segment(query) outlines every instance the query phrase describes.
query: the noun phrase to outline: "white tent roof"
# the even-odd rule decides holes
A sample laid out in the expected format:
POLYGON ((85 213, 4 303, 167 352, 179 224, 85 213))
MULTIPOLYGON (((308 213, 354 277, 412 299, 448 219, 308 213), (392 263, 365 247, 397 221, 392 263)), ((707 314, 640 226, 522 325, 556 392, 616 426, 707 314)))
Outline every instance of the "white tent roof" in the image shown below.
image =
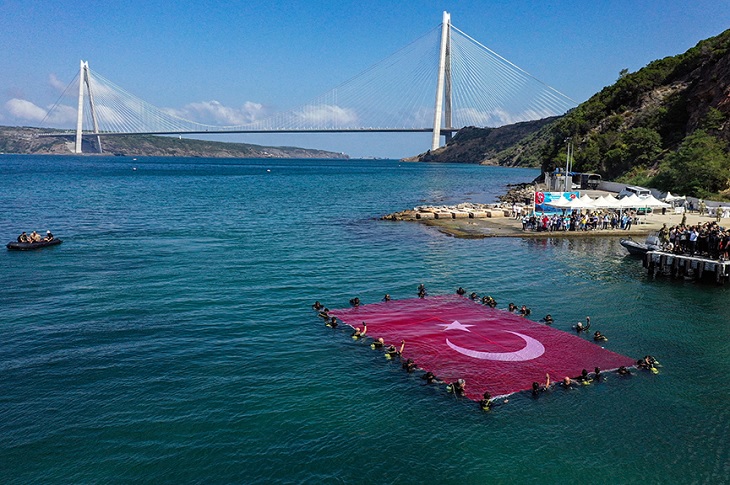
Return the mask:
POLYGON ((664 198, 664 201, 669 202, 671 202, 675 200, 684 200, 687 198, 684 196, 677 196, 673 195, 668 191, 664 198))
POLYGON ((553 207, 562 208, 568 208, 571 201, 562 196, 546 204, 547 205, 549 205, 553 207))
POLYGON ((672 205, 661 201, 657 199, 652 195, 651 194, 648 198, 644 199, 644 205, 640 206, 641 207, 657 207, 661 208, 663 207, 665 208, 672 207, 672 205))
POLYGON ((644 207, 642 199, 635 194, 631 195, 623 198, 619 200, 621 208, 635 208, 644 207))
POLYGON ((594 201, 595 206, 601 208, 621 208, 620 200, 609 194, 605 195, 600 197, 594 201))

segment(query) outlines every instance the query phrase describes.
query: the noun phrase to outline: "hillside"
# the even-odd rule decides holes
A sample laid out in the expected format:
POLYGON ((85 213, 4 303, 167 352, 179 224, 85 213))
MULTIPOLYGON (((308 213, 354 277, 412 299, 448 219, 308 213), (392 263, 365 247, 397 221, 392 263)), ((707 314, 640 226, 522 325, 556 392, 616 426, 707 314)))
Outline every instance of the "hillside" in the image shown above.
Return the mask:
MULTIPOLYGON (((717 36, 703 41, 685 53, 654 61, 637 72, 622 71, 616 83, 605 88, 565 115, 548 123, 506 148, 491 146, 489 139, 493 130, 483 128, 479 136, 472 127, 464 130, 469 134, 469 151, 479 153, 472 147, 480 138, 481 152, 488 154, 494 148, 494 155, 471 161, 509 166, 539 166, 546 172, 565 165, 567 138, 574 142, 574 171, 599 173, 605 179, 629 182, 700 197, 730 198, 730 156, 727 151, 730 140, 730 29, 717 36)), ((443 158, 458 158, 461 143, 458 136, 438 154, 443 158)))
MULTIPOLYGON (((450 163, 466 163, 492 165, 497 163, 496 156, 501 152, 513 146, 550 123, 556 121, 556 117, 539 120, 523 122, 496 128, 485 128, 467 127, 460 130, 446 146, 412 157, 403 160, 407 161, 450 163)), ((510 165, 508 162, 503 165, 510 165)))
MULTIPOLYGON (((102 137, 103 152, 108 155, 198 157, 223 158, 330 158, 345 159, 349 158, 346 154, 326 151, 293 147, 271 147, 240 143, 233 143, 158 136, 102 137)), ((37 154, 72 154, 73 138, 37 137, 38 133, 47 133, 55 130, 23 127, 8 127, 0 126, 0 153, 37 154)), ((84 153, 93 153, 97 150, 85 140, 83 148, 84 153)))

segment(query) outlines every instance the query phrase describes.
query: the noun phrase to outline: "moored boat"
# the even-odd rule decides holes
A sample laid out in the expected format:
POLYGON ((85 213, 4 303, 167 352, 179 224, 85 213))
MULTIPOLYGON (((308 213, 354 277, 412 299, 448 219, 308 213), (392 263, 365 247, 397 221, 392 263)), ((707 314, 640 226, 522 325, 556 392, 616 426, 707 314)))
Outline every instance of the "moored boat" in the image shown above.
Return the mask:
POLYGON ((626 248, 630 255, 643 257, 648 251, 652 251, 661 250, 661 245, 658 237, 654 235, 649 235, 644 243, 635 241, 629 237, 620 240, 620 244, 625 248, 626 248))
POLYGON ((55 239, 55 238, 49 241, 43 240, 36 242, 17 242, 13 241, 9 242, 6 246, 8 250, 32 250, 57 245, 62 243, 62 239, 55 239))

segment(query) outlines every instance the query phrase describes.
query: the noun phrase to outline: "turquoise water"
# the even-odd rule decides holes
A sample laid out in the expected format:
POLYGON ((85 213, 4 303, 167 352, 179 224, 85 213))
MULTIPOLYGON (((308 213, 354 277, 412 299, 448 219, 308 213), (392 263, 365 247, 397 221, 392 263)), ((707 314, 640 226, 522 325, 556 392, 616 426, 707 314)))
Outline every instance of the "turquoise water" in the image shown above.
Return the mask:
POLYGON ((728 400, 730 288, 647 279, 640 263, 627 257, 616 239, 584 240, 454 239, 417 224, 378 221, 379 215, 425 203, 490 202, 510 183, 532 180, 537 171, 494 167, 406 164, 393 161, 237 160, 0 156, 0 241, 12 241, 20 231, 51 229, 65 243, 42 251, 0 253, 0 483, 172 482, 237 483, 721 483, 730 473, 728 400), (556 390, 536 400, 521 394, 489 413, 423 382, 342 331, 327 330, 309 309, 315 298, 332 307, 345 306, 354 295, 366 303, 378 301, 386 291, 396 298, 412 297, 422 281, 432 294, 453 292, 458 286, 494 296, 502 309, 509 301, 530 306, 536 319, 550 312, 561 330, 590 315, 594 326, 609 337, 605 348, 637 358, 651 353, 663 364, 660 375, 641 373, 568 392, 556 390))

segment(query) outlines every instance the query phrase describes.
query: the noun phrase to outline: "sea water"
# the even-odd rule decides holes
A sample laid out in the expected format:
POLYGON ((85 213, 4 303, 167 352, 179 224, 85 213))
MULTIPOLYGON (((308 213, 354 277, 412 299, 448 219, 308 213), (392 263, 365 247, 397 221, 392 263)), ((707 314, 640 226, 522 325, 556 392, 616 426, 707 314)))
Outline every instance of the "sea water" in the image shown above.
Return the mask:
POLYGON ((457 239, 416 223, 381 221, 378 216, 419 205, 494 201, 507 184, 533 180, 537 170, 365 160, 238 160, 157 158, 0 156, 0 239, 13 241, 21 231, 51 230, 64 244, 37 251, 0 253, 0 483, 90 483, 94 482, 211 483, 721 483, 730 475, 728 390, 730 323, 730 289, 706 284, 649 279, 638 261, 627 256, 616 238, 566 239, 457 239), (349 328, 327 329, 310 308, 316 299, 335 309, 356 296, 366 303, 379 301, 386 292, 396 299, 414 297, 421 282, 431 294, 453 293, 458 286, 494 297, 504 309, 509 302, 530 307, 535 320, 550 312, 557 328, 566 331, 589 314, 594 328, 609 336, 605 348, 637 359, 651 353, 662 363, 659 375, 637 371, 628 379, 609 374, 605 382, 570 391, 556 389, 537 398, 518 393, 487 414, 471 401, 453 398, 442 386, 427 386, 363 342, 351 340, 349 328))

